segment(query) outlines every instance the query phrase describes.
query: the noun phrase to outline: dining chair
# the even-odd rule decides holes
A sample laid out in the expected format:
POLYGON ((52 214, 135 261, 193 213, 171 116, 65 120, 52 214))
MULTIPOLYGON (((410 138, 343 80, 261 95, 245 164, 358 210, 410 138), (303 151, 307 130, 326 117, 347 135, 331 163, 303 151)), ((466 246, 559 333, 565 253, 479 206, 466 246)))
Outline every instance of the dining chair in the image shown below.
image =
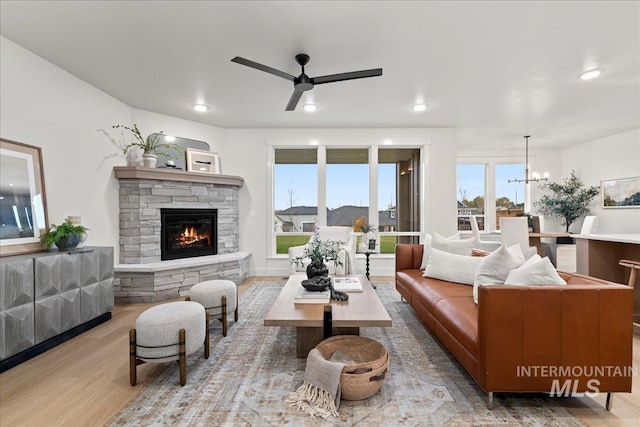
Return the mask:
POLYGON ((469 217, 472 231, 472 238, 475 238, 477 243, 476 245, 476 249, 480 249, 486 251, 491 252, 499 248, 501 243, 496 241, 480 240, 480 233, 478 224, 476 216, 472 215, 469 217))
POLYGON ((586 216, 583 221, 583 223, 581 229, 580 234, 593 234, 597 233, 598 228, 599 224, 599 218, 596 216, 586 216))
MULTIPOLYGON (((541 248, 541 256, 547 256, 555 267, 557 267, 557 238, 540 238, 541 248)), ((545 226, 544 216, 539 215, 541 216, 537 216, 538 230, 533 230, 542 233, 546 231, 545 226)))
POLYGON ((535 246, 529 246, 528 223, 528 217, 501 217, 500 220, 501 239, 502 243, 508 247, 519 243, 526 260, 538 252, 535 246))

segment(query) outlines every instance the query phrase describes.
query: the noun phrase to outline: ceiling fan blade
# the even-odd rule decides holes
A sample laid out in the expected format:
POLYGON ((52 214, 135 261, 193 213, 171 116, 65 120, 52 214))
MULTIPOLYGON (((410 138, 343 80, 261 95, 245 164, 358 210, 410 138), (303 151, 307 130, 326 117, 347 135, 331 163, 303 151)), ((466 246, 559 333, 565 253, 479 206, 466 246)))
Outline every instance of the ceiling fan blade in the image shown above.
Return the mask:
POLYGON ((286 108, 286 111, 294 111, 301 97, 304 92, 304 90, 299 90, 296 88, 293 93, 286 108))
POLYGON ((312 78, 312 80, 314 85, 335 82, 356 79, 379 76, 383 75, 382 74, 382 68, 376 68, 378 69, 373 69, 351 72, 329 75, 321 76, 312 78))
POLYGON ((236 63, 260 70, 283 78, 292 81, 296 78, 294 76, 284 72, 267 66, 244 58, 236 56, 231 61, 236 63))

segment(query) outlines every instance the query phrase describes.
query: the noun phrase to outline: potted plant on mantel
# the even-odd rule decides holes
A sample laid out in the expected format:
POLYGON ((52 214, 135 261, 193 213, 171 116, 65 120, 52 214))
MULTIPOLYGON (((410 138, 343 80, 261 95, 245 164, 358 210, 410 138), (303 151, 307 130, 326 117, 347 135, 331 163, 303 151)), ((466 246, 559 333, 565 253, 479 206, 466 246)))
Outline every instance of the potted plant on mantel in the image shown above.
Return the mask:
POLYGON ((147 138, 143 138, 136 124, 134 122, 133 128, 123 125, 113 125, 112 128, 121 128, 129 131, 135 136, 135 141, 128 144, 124 147, 123 152, 126 157, 130 150, 138 148, 142 150, 143 165, 146 167, 155 168, 157 163, 157 156, 160 155, 168 159, 172 157, 161 149, 164 148, 171 148, 176 149, 180 148, 175 144, 161 142, 161 135, 163 135, 163 130, 156 134, 150 134, 147 138))
POLYGON ((53 224, 49 227, 48 231, 41 236, 41 245, 44 249, 48 249, 54 244, 59 250, 65 250, 75 248, 82 240, 83 235, 85 235, 88 229, 82 225, 74 224, 67 219, 62 224, 58 225, 53 224))
MULTIPOLYGON (((590 212, 589 206, 594 197, 598 195, 600 191, 599 187, 593 186, 587 188, 583 183, 575 174, 575 170, 572 170, 570 177, 564 179, 562 183, 557 183, 551 182, 543 185, 542 187, 551 191, 551 194, 546 194, 533 204, 539 208, 542 214, 559 217, 563 219, 562 223, 565 227, 566 232, 569 232, 569 227, 579 218, 586 215, 590 212)), ((573 244, 573 238, 568 238, 573 244)))
POLYGON ((345 243, 340 241, 324 241, 320 239, 316 231, 304 249, 303 255, 293 259, 292 262, 299 266, 303 266, 304 259, 309 258, 311 261, 306 270, 307 277, 310 279, 317 276, 328 276, 328 269, 324 261, 333 261, 335 266, 343 265, 338 256, 340 249, 345 243))

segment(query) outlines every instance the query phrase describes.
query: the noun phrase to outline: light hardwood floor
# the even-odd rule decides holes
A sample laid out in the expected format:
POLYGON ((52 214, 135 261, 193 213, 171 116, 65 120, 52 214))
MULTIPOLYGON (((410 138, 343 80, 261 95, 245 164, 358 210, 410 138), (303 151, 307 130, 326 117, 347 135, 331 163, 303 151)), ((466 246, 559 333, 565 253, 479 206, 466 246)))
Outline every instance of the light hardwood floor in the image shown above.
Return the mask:
MULTIPOLYGON (((129 386, 128 332, 141 312, 154 304, 117 304, 113 311, 113 319, 0 375, 0 426, 100 426, 106 423, 151 383, 164 369, 164 364, 146 364, 138 367, 138 384, 134 387, 129 386)), ((609 412, 604 409, 604 396, 599 396, 594 399, 587 397, 561 399, 562 404, 572 413, 588 425, 597 426, 640 426, 640 378, 635 375, 632 394, 615 394, 613 410, 609 412)), ((633 366, 640 372, 640 331, 635 330, 633 366)), ((247 280, 240 287, 240 295, 256 281, 282 279, 271 277, 255 277, 247 280)), ((391 281, 391 277, 380 278, 380 280, 391 281)), ((230 329, 235 326, 230 321, 230 329)))

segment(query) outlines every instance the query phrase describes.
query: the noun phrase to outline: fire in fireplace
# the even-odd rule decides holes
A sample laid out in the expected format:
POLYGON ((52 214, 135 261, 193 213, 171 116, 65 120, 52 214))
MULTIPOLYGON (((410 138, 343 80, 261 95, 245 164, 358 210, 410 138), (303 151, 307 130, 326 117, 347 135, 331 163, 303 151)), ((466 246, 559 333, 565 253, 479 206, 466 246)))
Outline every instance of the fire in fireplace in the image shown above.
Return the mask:
POLYGON ((161 260, 166 260, 217 254, 217 209, 161 209, 161 260))

